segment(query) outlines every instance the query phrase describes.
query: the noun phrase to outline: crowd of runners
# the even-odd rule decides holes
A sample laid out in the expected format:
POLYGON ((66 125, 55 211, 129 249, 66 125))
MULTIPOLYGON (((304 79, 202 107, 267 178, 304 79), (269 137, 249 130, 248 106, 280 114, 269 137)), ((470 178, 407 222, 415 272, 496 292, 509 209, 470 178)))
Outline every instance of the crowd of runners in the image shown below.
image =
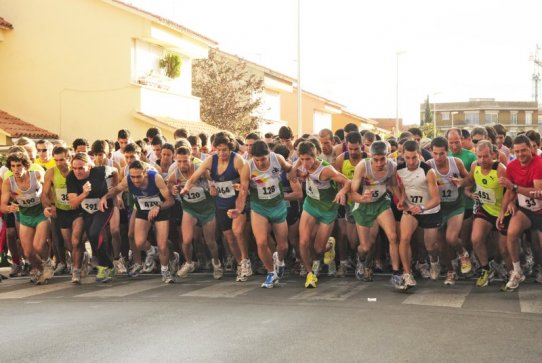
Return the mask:
POLYGON ((70 274, 74 285, 95 271, 95 281, 105 283, 123 273, 133 278, 146 273, 160 273, 165 283, 177 282, 196 271, 210 271, 215 279, 222 279, 225 272, 232 272, 240 283, 261 273, 264 288, 273 288, 285 274, 304 276, 306 288, 316 288, 320 274, 343 278, 350 275, 369 283, 376 273, 390 273, 392 286, 403 291, 416 286, 416 279, 442 280, 444 285, 454 285, 457 279, 471 279, 480 289, 499 279, 502 291, 513 291, 528 277, 542 284, 542 166, 540 134, 533 130, 511 137, 502 125, 448 130, 444 137, 424 138, 419 128, 413 128, 394 138, 384 138, 350 124, 334 132, 328 129, 296 138, 289 127, 282 127, 276 135, 251 133, 243 138, 224 131, 211 135, 190 135, 187 130, 178 129, 168 143, 157 128, 150 128, 144 139, 133 141, 129 130, 119 130, 116 140, 96 140, 91 144, 81 137, 69 145, 61 141, 20 139, 9 150, 0 172, 2 183, 0 210, 3 220, 0 238, 0 258, 11 263, 10 277, 29 276, 33 283, 44 284, 55 275, 70 274))

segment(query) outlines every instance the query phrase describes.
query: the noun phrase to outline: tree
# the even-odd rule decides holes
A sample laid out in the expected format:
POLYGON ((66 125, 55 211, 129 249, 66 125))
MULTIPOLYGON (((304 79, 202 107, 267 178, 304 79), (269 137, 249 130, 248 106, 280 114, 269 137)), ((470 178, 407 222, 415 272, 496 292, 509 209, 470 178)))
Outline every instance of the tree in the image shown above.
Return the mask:
POLYGON ((210 50, 207 59, 198 60, 194 61, 192 77, 193 94, 201 98, 201 120, 220 129, 243 135, 258 129, 260 118, 257 112, 262 102, 261 97, 263 89, 263 79, 249 73, 245 62, 229 60, 217 54, 215 50, 210 50))
POLYGON ((427 96, 425 102, 424 118, 422 121, 421 126, 423 126, 428 124, 432 124, 433 116, 432 112, 431 112, 429 100, 429 96, 427 96))

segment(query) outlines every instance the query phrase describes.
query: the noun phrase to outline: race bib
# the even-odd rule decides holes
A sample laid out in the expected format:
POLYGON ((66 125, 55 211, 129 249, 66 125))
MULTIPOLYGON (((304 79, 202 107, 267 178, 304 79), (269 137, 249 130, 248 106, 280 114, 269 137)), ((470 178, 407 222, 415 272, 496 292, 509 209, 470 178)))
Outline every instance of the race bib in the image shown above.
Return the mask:
POLYGON ((221 198, 228 198, 235 197, 235 189, 234 189, 232 181, 225 181, 223 182, 215 182, 215 185, 217 189, 218 195, 221 198))
POLYGON ((451 188, 447 185, 446 185, 439 187, 440 196, 441 198, 441 202, 453 202, 457 200, 459 195, 458 193, 458 189, 456 188, 451 188))
POLYGON ((421 205, 424 203, 424 199, 422 195, 408 195, 408 201, 412 204, 417 205, 421 205))
POLYGON ((186 202, 191 203, 197 203, 203 201, 206 197, 204 189, 201 187, 194 186, 183 196, 183 200, 186 202))
POLYGON ((86 198, 82 201, 81 205, 82 209, 86 211, 87 213, 92 214, 96 213, 98 210, 98 206, 100 199, 101 198, 86 198))
POLYGON ((535 212, 541 210, 542 208, 542 204, 540 200, 532 198, 529 198, 523 195, 518 193, 518 201, 520 206, 527 209, 535 212))
POLYGON ((20 207, 25 207, 23 208, 31 207, 37 205, 41 203, 40 199, 37 195, 33 194, 35 195, 24 195, 18 196, 17 195, 16 200, 20 207))
POLYGON ((371 199, 370 203, 375 202, 381 198, 386 192, 386 185, 384 184, 377 184, 375 185, 366 185, 364 190, 366 191, 370 191, 371 193, 371 199))
POLYGON ((147 211, 151 209, 156 206, 160 205, 161 201, 160 197, 158 195, 154 196, 145 196, 147 197, 142 196, 138 196, 137 199, 138 205, 139 203, 140 210, 145 211, 147 211))
POLYGON ((257 187, 258 199, 263 200, 269 200, 274 198, 280 195, 280 189, 278 180, 274 179, 268 179, 265 183, 265 184, 261 186, 259 184, 257 187))
POLYGON ((62 205, 69 206, 69 203, 67 189, 65 188, 55 188, 56 202, 62 205))
POLYGON ((496 197, 495 192, 493 189, 489 189, 481 187, 482 186, 477 186, 477 190, 475 194, 478 195, 480 202, 483 204, 495 205, 496 203, 496 197))
POLYGON ((307 196, 311 197, 311 198, 316 200, 320 200, 320 194, 315 182, 309 177, 306 180, 306 190, 307 196))

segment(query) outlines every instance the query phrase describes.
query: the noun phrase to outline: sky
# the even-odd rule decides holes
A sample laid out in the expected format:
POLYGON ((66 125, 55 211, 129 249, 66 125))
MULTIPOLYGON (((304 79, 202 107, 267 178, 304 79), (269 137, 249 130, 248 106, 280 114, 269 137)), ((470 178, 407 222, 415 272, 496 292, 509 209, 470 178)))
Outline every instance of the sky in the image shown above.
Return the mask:
MULTIPOLYGON (((399 116, 407 124, 418 123, 420 103, 428 96, 433 103, 466 101, 470 98, 494 98, 498 100, 517 101, 533 100, 532 78, 534 63, 529 59, 535 52, 538 44, 542 45, 542 34, 539 23, 542 12, 542 0, 493 1, 479 0, 384 0, 376 1, 354 0, 300 0, 301 4, 301 84, 303 89, 344 105, 348 111, 369 118, 395 118, 397 88, 399 116)), ((297 0, 122 0, 168 18, 218 42, 221 49, 295 78, 297 77, 297 0)))

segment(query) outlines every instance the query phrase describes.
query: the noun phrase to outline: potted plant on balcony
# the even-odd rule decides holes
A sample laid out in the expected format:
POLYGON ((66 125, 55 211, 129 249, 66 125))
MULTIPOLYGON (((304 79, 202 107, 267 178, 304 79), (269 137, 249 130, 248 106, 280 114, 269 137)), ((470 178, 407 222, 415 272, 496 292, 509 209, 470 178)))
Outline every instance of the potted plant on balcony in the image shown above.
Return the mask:
POLYGON ((159 64, 160 68, 164 70, 165 74, 168 78, 173 79, 180 77, 181 60, 180 56, 174 53, 166 53, 162 59, 160 59, 159 64))

